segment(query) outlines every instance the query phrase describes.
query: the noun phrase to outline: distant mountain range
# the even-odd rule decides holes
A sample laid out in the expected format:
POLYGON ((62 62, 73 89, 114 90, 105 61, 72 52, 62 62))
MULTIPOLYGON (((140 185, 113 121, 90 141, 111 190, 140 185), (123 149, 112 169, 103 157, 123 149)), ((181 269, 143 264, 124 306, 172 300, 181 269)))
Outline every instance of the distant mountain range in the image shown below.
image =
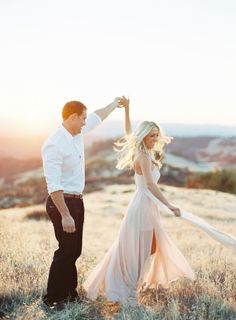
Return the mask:
MULTIPOLYGON (((161 171, 161 183, 179 186, 184 186, 188 178, 195 172, 205 172, 212 171, 216 169, 236 169, 236 137, 199 137, 175 137, 172 142, 165 147, 164 165, 161 171)), ((36 140, 37 144, 19 145, 21 140, 17 139, 18 146, 14 146, 13 141, 9 142, 4 145, 6 149, 8 157, 3 152, 0 161, 0 207, 6 207, 24 204, 41 203, 46 195, 46 189, 45 180, 43 177, 42 162, 40 156, 40 150, 39 141, 36 140)), ((98 135, 86 144, 86 192, 91 192, 99 189, 103 185, 111 183, 132 183, 132 176, 129 170, 121 170, 116 169, 117 159, 117 154, 113 149, 113 144, 116 139, 112 138, 107 139, 98 135)))
MULTIPOLYGON (((44 140, 45 140, 50 133, 47 129, 44 134, 36 136, 25 136, 18 134, 11 136, 4 134, 0 137, 0 157, 10 157, 21 158, 21 159, 34 157, 36 158, 40 157, 40 150, 44 140)), ((218 137, 225 138, 236 137, 236 127, 213 125, 203 125, 175 124, 171 123, 167 124, 163 123, 161 126, 166 134, 170 136, 187 138, 196 137, 218 137)), ((107 119, 96 129, 85 136, 85 142, 86 146, 90 146, 94 141, 99 140, 112 139, 120 137, 124 135, 124 125, 122 121, 111 121, 107 119)), ((142 121, 136 121, 132 123, 133 129, 142 121)))
MULTIPOLYGON (((200 136, 213 137, 229 137, 236 136, 236 126, 209 125, 205 124, 204 125, 198 124, 190 124, 168 123, 160 123, 161 127, 167 135, 170 135, 176 137, 196 137, 200 136)), ((124 135, 124 128, 123 130, 124 125, 122 121, 111 121, 105 120, 97 129, 92 132, 93 135, 97 135, 100 137, 104 137, 106 138, 119 136, 124 135)), ((137 125, 142 121, 133 121, 132 124, 133 129, 137 127, 137 125)))
MULTIPOLYGON (((223 168, 227 169, 236 168, 236 137, 203 137, 199 136, 197 137, 175 137, 170 144, 165 147, 165 152, 164 163, 179 168, 186 168, 192 172, 204 172, 223 168)), ((116 159, 117 155, 112 148, 114 139, 107 140, 106 139, 95 142, 87 149, 88 158, 90 162, 93 157, 99 157, 104 160, 113 161, 113 167, 115 167, 116 159)))

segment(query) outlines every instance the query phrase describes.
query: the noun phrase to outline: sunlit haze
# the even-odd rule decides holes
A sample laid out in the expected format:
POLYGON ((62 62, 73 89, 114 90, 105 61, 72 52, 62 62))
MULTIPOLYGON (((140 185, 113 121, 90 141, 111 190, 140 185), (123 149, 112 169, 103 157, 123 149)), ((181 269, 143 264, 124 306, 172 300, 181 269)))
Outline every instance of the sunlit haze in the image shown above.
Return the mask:
MULTIPOLYGON (((87 105, 89 111, 105 106, 117 96, 124 94, 131 98, 131 116, 133 120, 152 119, 160 122, 194 124, 194 123, 227 125, 236 126, 236 2, 228 0, 170 1, 149 0, 137 1, 131 0, 107 1, 52 0, 48 1, 13 0, 0 2, 0 34, 1 40, 0 63, 0 84, 1 130, 5 132, 10 128, 11 132, 37 134, 56 126, 60 121, 60 111, 65 102, 78 99, 87 105)), ((124 115, 123 110, 115 110, 109 119, 114 120, 122 119, 124 115)))

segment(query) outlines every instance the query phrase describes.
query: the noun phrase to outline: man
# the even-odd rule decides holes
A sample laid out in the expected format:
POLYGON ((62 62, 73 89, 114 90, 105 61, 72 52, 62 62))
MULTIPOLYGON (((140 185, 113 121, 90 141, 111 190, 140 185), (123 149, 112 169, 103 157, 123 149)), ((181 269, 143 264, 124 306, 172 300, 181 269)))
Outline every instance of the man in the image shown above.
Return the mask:
POLYGON ((95 111, 87 116, 87 109, 84 104, 78 101, 72 101, 65 104, 62 111, 63 124, 47 139, 42 148, 43 167, 49 195, 47 199, 46 206, 47 212, 53 224, 56 238, 60 247, 55 251, 48 278, 47 292, 43 299, 44 303, 51 308, 59 310, 64 308, 64 302, 79 300, 78 294, 76 290, 77 284, 77 272, 75 264, 78 257, 80 256, 82 247, 82 238, 84 217, 83 192, 85 181, 84 150, 83 135, 97 126, 117 107, 122 107, 122 99, 116 98, 113 102, 106 107, 95 111))

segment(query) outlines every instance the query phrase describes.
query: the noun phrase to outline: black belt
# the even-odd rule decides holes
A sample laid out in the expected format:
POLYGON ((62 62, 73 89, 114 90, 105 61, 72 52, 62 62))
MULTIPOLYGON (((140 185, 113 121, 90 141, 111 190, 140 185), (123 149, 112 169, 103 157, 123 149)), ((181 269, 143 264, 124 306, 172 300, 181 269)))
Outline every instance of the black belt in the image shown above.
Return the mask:
POLYGON ((68 198, 83 199, 83 194, 82 193, 80 194, 74 194, 64 193, 64 197, 68 198))

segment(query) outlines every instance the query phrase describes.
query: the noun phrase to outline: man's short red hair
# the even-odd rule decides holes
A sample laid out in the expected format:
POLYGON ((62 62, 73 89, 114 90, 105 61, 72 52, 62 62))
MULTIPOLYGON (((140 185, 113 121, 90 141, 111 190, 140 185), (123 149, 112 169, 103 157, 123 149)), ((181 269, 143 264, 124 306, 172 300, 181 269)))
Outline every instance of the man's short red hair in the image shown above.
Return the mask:
POLYGON ((85 105, 82 103, 78 101, 70 101, 65 104, 62 110, 62 116, 63 120, 65 120, 72 114, 76 113, 80 116, 83 112, 83 111, 87 109, 85 105))

